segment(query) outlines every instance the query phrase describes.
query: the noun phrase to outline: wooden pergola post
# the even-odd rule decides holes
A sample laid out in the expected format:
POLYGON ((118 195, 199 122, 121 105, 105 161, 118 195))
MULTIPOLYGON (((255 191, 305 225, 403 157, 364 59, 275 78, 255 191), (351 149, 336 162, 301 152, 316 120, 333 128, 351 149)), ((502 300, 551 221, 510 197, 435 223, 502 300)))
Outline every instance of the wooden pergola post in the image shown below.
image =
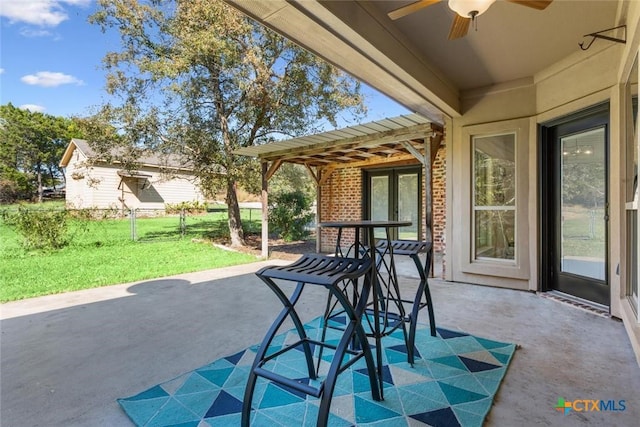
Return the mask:
POLYGON ((261 175, 262 179, 261 202, 262 223, 261 230, 261 256, 266 259, 269 255, 268 244, 268 238, 269 234, 268 225, 268 180, 267 176, 268 170, 268 163, 265 161, 261 161, 261 175))
POLYGON ((424 158, 423 163, 425 170, 424 179, 425 183, 425 239, 428 241, 433 243, 433 232, 432 228, 433 224, 433 198, 432 179, 433 171, 431 159, 431 140, 432 136, 423 139, 424 145, 424 158))

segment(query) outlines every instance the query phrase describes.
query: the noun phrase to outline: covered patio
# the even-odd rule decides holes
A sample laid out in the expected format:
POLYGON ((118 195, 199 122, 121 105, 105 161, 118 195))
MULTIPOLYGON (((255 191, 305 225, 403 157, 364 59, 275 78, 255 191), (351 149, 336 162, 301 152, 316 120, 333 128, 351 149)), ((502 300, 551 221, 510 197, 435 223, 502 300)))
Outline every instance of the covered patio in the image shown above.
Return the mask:
MULTIPOLYGON (((483 9, 460 14, 453 1, 257 1, 225 0, 230 5, 364 82, 444 129, 446 193, 444 239, 445 279, 455 282, 534 292, 560 292, 604 310, 614 318, 621 319, 636 356, 635 369, 640 359, 640 308, 638 297, 638 276, 640 233, 637 223, 639 196, 637 175, 640 146, 637 103, 640 54, 640 2, 630 1, 482 1, 483 9), (587 183, 572 173, 578 170, 586 171, 599 198, 573 199, 566 182, 587 183), (597 220, 599 236, 588 230, 597 220), (457 28, 459 23, 479 25, 457 28), (597 266, 597 273, 584 266, 597 266)), ((337 174, 335 188, 353 187, 354 181, 363 189, 382 174, 372 170, 360 176, 356 171, 337 174)), ((354 214, 366 218, 374 208, 363 198, 354 214)), ((545 321, 543 313, 529 312, 530 322, 545 321)), ((338 211, 342 203, 335 203, 332 210, 343 217, 352 210, 338 211)), ((384 171, 391 184, 399 175, 394 171, 384 171)), ((596 341, 590 351, 597 352, 607 348, 596 341)), ((496 320, 495 329, 504 326, 496 320)))
MULTIPOLYGON (((0 422, 3 426, 125 426, 131 423, 116 402, 117 398, 132 395, 257 343, 276 314, 277 300, 253 273, 266 263, 259 263, 120 285, 3 304, 1 314, 2 346, 1 361, 2 383, 0 422)), ((640 392, 640 377, 633 352, 621 322, 527 292, 476 286, 433 279, 431 285, 439 326, 471 333, 486 338, 516 343, 518 347, 485 424, 490 426, 531 425, 572 426, 635 425, 640 417, 640 406, 635 398, 640 392), (561 413, 554 409, 559 398, 626 401, 625 411, 561 413)), ((308 321, 318 315, 317 294, 311 291, 300 304, 303 320, 308 321)), ((410 269, 400 266, 402 286, 410 287, 417 282, 410 269)))

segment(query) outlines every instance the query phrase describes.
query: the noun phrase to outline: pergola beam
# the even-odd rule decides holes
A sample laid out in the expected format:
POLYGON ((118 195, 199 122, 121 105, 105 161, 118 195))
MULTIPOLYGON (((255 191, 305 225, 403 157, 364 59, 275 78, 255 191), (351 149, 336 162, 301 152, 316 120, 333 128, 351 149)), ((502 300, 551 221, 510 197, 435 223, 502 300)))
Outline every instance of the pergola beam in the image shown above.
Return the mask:
POLYGON ((266 173, 266 177, 267 181, 271 179, 274 174, 275 174, 282 164, 282 160, 278 159, 275 159, 271 164, 267 172, 266 173))
POLYGON ((292 158, 303 156, 311 156, 326 153, 328 149, 348 150, 362 148, 371 148, 390 143, 398 143, 402 141, 421 138, 430 133, 434 125, 431 123, 426 124, 422 124, 400 129, 396 129, 373 134, 369 134, 345 139, 336 144, 336 141, 331 141, 315 144, 310 148, 290 148, 271 152, 261 157, 265 160, 269 160, 279 159, 286 161, 292 158))
POLYGON ((317 173, 313 170, 311 166, 306 163, 304 165, 308 172, 317 184, 319 184, 319 177, 317 173))

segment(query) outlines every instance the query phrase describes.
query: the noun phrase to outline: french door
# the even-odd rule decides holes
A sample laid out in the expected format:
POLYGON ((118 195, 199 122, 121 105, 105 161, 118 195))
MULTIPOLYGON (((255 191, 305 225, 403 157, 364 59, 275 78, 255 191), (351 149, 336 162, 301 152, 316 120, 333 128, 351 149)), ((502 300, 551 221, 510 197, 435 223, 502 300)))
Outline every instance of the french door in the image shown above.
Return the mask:
MULTIPOLYGON (((408 168, 400 168, 366 171, 364 182, 366 199, 364 217, 373 220, 388 220, 411 221, 413 225, 391 230, 393 239, 418 240, 421 229, 420 223, 421 213, 421 167, 410 167, 408 168)), ((385 238, 385 231, 381 229, 376 231, 376 238, 385 238)))
POLYGON ((609 112, 607 107, 599 107, 542 129, 540 180, 541 222, 541 277, 544 290, 555 290, 608 306, 610 302, 610 292, 607 274, 608 210, 608 150, 609 112))

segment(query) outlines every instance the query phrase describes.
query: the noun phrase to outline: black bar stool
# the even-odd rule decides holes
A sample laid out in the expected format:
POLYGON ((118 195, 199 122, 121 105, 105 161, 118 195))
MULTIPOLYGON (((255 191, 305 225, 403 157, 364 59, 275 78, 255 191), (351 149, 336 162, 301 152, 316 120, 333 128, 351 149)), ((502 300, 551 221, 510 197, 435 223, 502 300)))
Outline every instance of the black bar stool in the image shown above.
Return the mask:
POLYGON ((253 396, 258 376, 308 395, 320 398, 320 403, 317 426, 327 426, 331 401, 338 375, 363 357, 365 358, 373 400, 382 400, 374 361, 368 341, 361 322, 371 288, 368 272, 373 264, 369 257, 360 259, 309 254, 302 257, 291 265, 280 267, 266 267, 255 273, 277 296, 284 306, 264 338, 258 350, 249 374, 244 396, 241 426, 249 427, 253 396), (312 339, 306 335, 303 323, 294 308, 301 295, 305 285, 317 285, 325 287, 334 298, 340 303, 348 320, 346 327, 337 345, 312 339), (335 351, 326 376, 318 387, 313 387, 269 370, 266 366, 268 362, 289 351, 298 349, 302 346, 310 379, 317 379, 318 375, 314 365, 314 352, 311 345, 320 349, 327 347, 335 351), (271 353, 267 351, 283 323, 289 317, 293 322, 300 340, 271 353), (345 292, 348 282, 353 282, 364 275, 364 278, 358 300, 353 305, 345 292), (291 296, 287 297, 275 280, 279 280, 298 283, 291 296), (355 340, 358 344, 357 348, 349 344, 355 340), (350 356, 343 363, 346 353, 350 356))
MULTIPOLYGON (((431 268, 433 251, 431 242, 425 241, 395 240, 379 240, 376 247, 380 254, 385 253, 391 245, 393 255, 401 255, 408 256, 413 260, 419 274, 420 280, 416 293, 413 300, 401 300, 402 303, 412 304, 411 312, 403 321, 410 323, 409 336, 407 344, 408 354, 408 363, 414 364, 414 357, 415 339, 418 315, 420 310, 427 306, 428 312, 431 336, 436 337, 436 327, 433 303, 428 283, 428 274, 431 268), (425 262, 423 264, 420 258, 420 254, 425 254, 425 262)), ((379 262, 385 262, 383 256, 379 256, 379 262)))

